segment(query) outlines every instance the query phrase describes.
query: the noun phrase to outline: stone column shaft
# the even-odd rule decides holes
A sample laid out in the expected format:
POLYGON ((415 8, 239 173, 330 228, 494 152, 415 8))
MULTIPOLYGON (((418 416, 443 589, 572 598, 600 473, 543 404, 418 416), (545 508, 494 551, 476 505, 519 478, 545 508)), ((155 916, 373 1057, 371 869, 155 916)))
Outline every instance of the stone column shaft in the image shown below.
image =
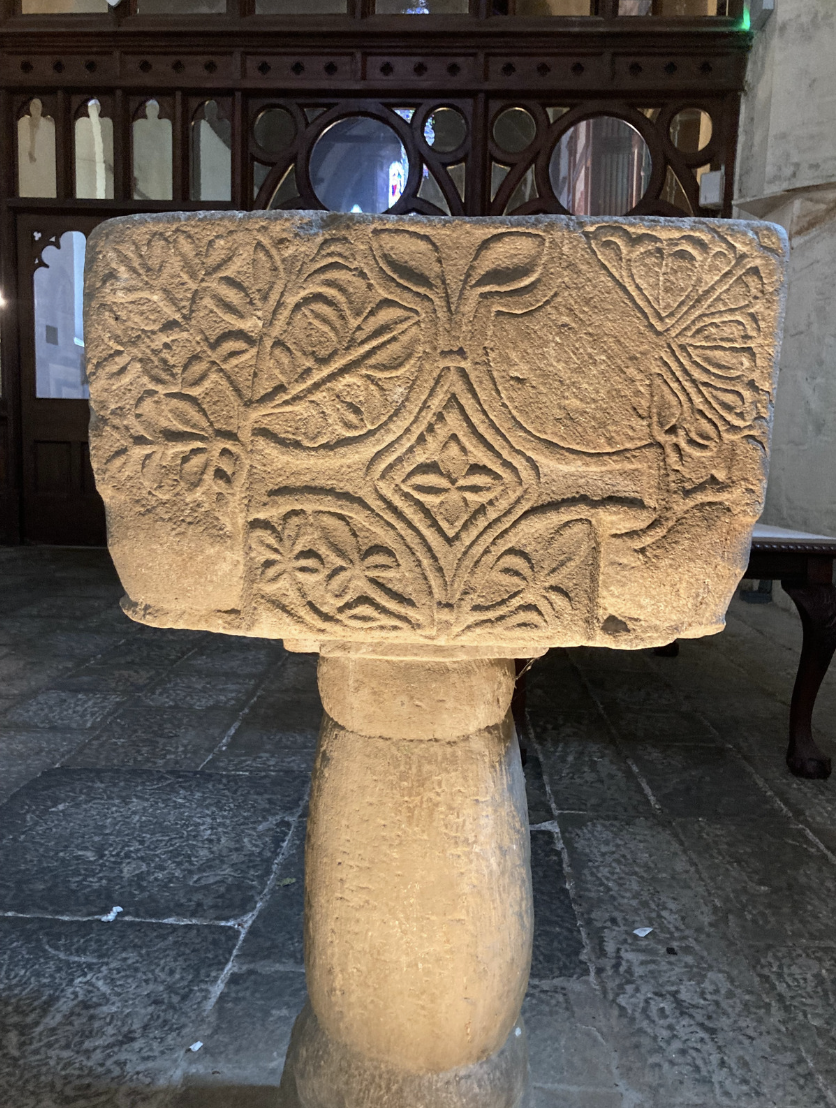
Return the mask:
MULTIPOLYGON (((526 802, 521 763, 509 709, 515 671, 511 661, 416 662, 346 657, 322 657, 318 678, 325 710, 314 776, 306 855, 306 968, 310 1001, 319 1035, 330 1040, 337 1055, 353 1056, 365 1082, 389 1082, 392 1098, 379 1103, 401 1105, 399 1089, 424 1090, 450 1074, 492 1070, 490 1104, 515 1105, 526 1073, 524 1043, 513 1041, 500 1062, 492 1062, 507 1041, 523 1037, 518 1020, 529 974, 533 925, 526 802), (498 1083, 493 1071, 498 1066, 508 1073, 498 1083)), ((460 1101, 431 1099, 426 1108, 460 1101)), ((296 1074, 302 1086, 314 1075, 296 1074)))

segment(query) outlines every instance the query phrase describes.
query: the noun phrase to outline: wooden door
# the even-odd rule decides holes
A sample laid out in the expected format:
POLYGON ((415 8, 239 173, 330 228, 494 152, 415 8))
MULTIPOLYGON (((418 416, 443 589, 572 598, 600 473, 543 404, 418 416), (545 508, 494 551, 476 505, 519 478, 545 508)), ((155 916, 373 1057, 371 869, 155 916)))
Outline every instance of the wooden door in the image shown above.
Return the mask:
POLYGON ((89 417, 80 308, 84 250, 88 233, 106 216, 41 214, 19 214, 17 226, 21 355, 22 534, 25 542, 102 546, 106 541, 104 506, 96 490, 89 457, 88 436, 89 417))

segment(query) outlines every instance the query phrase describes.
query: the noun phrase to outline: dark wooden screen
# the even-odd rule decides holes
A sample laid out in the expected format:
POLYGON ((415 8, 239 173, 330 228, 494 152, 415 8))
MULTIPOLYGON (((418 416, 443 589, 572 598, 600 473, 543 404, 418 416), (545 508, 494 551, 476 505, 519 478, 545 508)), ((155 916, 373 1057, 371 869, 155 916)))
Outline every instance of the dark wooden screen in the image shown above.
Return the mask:
POLYGON ((286 16, 256 14, 256 0, 229 0, 220 15, 143 15, 143 0, 125 0, 107 13, 82 15, 26 15, 19 0, 4 0, 0 32, 0 268, 5 306, 2 313, 3 394, 0 403, 0 537, 7 540, 102 542, 102 518, 90 506, 82 439, 76 426, 83 401, 49 401, 55 410, 52 438, 26 429, 44 403, 32 395, 30 287, 35 259, 26 237, 35 228, 45 241, 75 223, 86 228, 115 214, 160 210, 324 206, 311 181, 311 156, 319 139, 334 123, 359 116, 386 125, 405 151, 403 190, 391 210, 475 215, 567 211, 555 186, 555 150, 572 129, 601 117, 615 136, 619 120, 629 123, 642 178, 629 211, 635 214, 700 214, 698 175, 705 170, 725 169, 723 208, 711 214, 730 215, 738 112, 751 36, 745 28, 743 0, 722 0, 719 16, 667 18, 671 3, 689 9, 705 0, 654 0, 648 17, 618 15, 616 0, 598 0, 596 16, 525 18, 497 0, 472 0, 469 15, 375 15, 368 0, 349 0, 346 15, 286 16), (149 100, 171 131, 170 200, 139 196, 132 165, 135 120, 147 117, 149 100), (18 127, 35 109, 50 117, 55 135, 55 196, 18 196, 18 127), (91 99, 112 135, 112 174, 98 198, 77 198, 76 163, 77 121, 88 114, 91 99), (228 199, 200 200, 200 168, 193 128, 203 120, 229 145, 228 199), (698 150, 675 143, 673 122, 701 110, 710 136, 698 150), (426 125, 440 109, 455 109, 462 141, 436 149, 426 125), (35 498, 35 449, 51 461, 50 482, 65 504, 35 498), (283 109, 277 134, 266 147, 256 122, 271 109, 283 109), (504 121, 515 120, 516 136, 509 145, 504 121), (68 477, 57 472, 65 454, 73 468, 68 477), (61 438, 62 403, 67 411, 67 435, 61 438))

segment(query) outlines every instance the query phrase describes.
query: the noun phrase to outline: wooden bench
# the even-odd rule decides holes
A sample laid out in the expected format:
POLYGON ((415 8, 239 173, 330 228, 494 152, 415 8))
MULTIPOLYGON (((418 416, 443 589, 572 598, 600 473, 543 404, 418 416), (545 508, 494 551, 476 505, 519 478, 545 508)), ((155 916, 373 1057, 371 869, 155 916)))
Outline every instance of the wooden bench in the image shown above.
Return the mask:
MULTIPOLYGON (((812 716, 817 695, 836 648, 836 588, 833 584, 833 569, 836 556, 836 538, 760 524, 754 528, 749 564, 744 577, 757 580, 779 580, 783 589, 793 600, 800 614, 803 632, 802 649, 791 701, 789 728, 789 742, 786 759, 790 771, 798 777, 823 779, 831 776, 832 761, 819 749, 812 736, 812 716)), ((678 642, 654 651, 661 656, 677 656, 678 642)))
MULTIPOLYGON (((744 577, 757 580, 777 580, 794 602, 800 614, 803 632, 802 649, 791 701, 789 724, 789 742, 786 759, 790 771, 798 777, 823 779, 830 776, 832 768, 831 760, 815 743, 812 733, 812 716, 817 695, 836 648, 836 588, 833 583, 833 572, 836 555, 836 538, 758 524, 754 530, 749 563, 744 577)), ((524 679, 521 675, 514 704, 515 714, 521 719, 525 702, 524 679)), ((655 650, 657 655, 675 657, 678 653, 678 642, 655 650)), ((518 672, 524 672, 525 662, 518 662, 518 672)))
POLYGON ((816 744, 812 735, 812 716, 817 695, 836 648, 836 588, 833 583, 834 560, 836 556, 836 538, 758 524, 754 531, 749 563, 745 577, 762 580, 778 580, 797 607, 803 627, 802 649, 791 701, 787 765, 795 776, 810 778, 828 778, 832 770, 831 761, 816 744))

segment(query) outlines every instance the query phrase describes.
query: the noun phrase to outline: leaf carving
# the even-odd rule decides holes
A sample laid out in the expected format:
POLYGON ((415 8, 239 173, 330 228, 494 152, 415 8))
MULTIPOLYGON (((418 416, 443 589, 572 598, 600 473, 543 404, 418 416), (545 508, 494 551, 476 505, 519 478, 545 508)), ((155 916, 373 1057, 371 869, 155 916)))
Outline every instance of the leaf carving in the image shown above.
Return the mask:
POLYGON ((476 291, 480 295, 510 291, 523 288, 534 282, 540 274, 545 251, 545 240, 542 235, 520 231, 509 231, 496 234, 482 243, 476 253, 468 270, 462 291, 463 297, 466 289, 476 291))
POLYGON ((474 630, 499 626, 516 630, 542 631, 560 629, 565 634, 569 627, 581 628, 589 610, 591 582, 595 572, 595 532, 588 519, 555 520, 535 515, 519 522, 508 537, 511 541, 498 551, 489 549, 474 573, 469 609, 472 620, 467 629, 474 630), (539 538, 532 542, 534 534, 539 538))
POLYGON ((214 363, 204 355, 193 355, 183 366, 181 374, 181 383, 184 388, 195 388, 204 382, 214 368, 214 363))
POLYGON ((214 434, 214 428, 200 403, 188 394, 180 393, 161 394, 153 390, 147 390, 138 400, 135 409, 137 421, 143 429, 149 433, 153 441, 178 439, 184 436, 202 438, 211 438, 214 434))
POLYGON ((448 304, 448 295, 441 257, 437 245, 427 236, 413 230, 375 230, 372 240, 375 256, 383 269, 402 286, 431 299, 440 307, 448 304))
POLYGON ((688 343, 683 346, 695 364, 708 374, 719 378, 749 380, 754 374, 756 366, 756 358, 754 350, 750 347, 741 348, 722 345, 703 345, 695 343, 688 343))
POLYGON ((694 306, 705 292, 733 268, 736 259, 732 250, 720 237, 712 242, 688 233, 673 237, 647 232, 634 233, 625 227, 601 225, 586 234, 591 247, 598 259, 645 313, 654 327, 660 330, 668 330, 694 306))
POLYGON ((255 247, 253 253, 252 273, 253 287, 260 299, 264 301, 280 279, 284 277, 283 268, 279 260, 271 250, 263 242, 258 242, 255 247))
POLYGON ((95 372, 100 373, 108 377, 120 377, 124 375, 131 365, 132 359, 132 355, 128 353, 123 349, 117 349, 99 361, 95 366, 95 372))
POLYGON ((362 372, 383 375, 400 372, 405 363, 417 353, 417 342, 414 329, 418 324, 417 313, 393 301, 383 300, 372 308, 355 331, 352 345, 367 348, 361 365, 362 372))
POLYGON ((653 408, 653 417, 657 432, 663 435, 677 424, 682 412, 682 405, 676 394, 660 374, 656 374, 653 378, 652 388, 653 408))
POLYGON ((687 428, 688 444, 698 449, 703 448, 713 448, 721 442, 721 434, 715 423, 699 410, 695 410, 692 418, 689 422, 687 428))
POLYGON ((223 446, 218 452, 215 463, 213 478, 216 484, 224 485, 232 487, 240 484, 243 470, 242 460, 237 450, 229 446, 223 446))
POLYGON ((365 273, 358 268, 337 261, 329 261, 306 275, 303 285, 316 290, 336 303, 343 314, 356 318, 366 311, 373 291, 365 273))
POLYGON ((240 325, 251 318, 252 308, 249 293, 239 281, 224 275, 216 283, 206 297, 207 302, 221 318, 233 325, 240 325))
POLYGON ((206 472, 209 460, 209 451, 205 448, 196 448, 183 455, 180 464, 180 479, 187 487, 193 490, 198 488, 206 472))
POLYGON ((356 534, 345 518, 329 513, 320 513, 317 517, 318 526, 327 548, 344 564, 353 564, 359 561, 360 556, 358 543, 356 534))
POLYGON ((173 252, 169 236, 162 232, 157 232, 151 236, 147 243, 144 256, 145 263, 154 276, 158 277, 164 265, 173 252))
POLYGON ((349 322, 345 313, 333 299, 319 292, 314 292, 295 305, 288 321, 285 334, 286 346, 309 363, 324 363, 341 347, 349 322))
POLYGON ((205 273, 211 275, 216 274, 230 263, 236 255, 238 245, 232 236, 221 234, 212 238, 206 247, 205 258, 205 273))
POLYGON ((176 256, 178 268, 188 276, 189 280, 193 283, 197 282, 201 275, 201 265, 192 236, 179 234, 174 236, 174 252, 176 256))

